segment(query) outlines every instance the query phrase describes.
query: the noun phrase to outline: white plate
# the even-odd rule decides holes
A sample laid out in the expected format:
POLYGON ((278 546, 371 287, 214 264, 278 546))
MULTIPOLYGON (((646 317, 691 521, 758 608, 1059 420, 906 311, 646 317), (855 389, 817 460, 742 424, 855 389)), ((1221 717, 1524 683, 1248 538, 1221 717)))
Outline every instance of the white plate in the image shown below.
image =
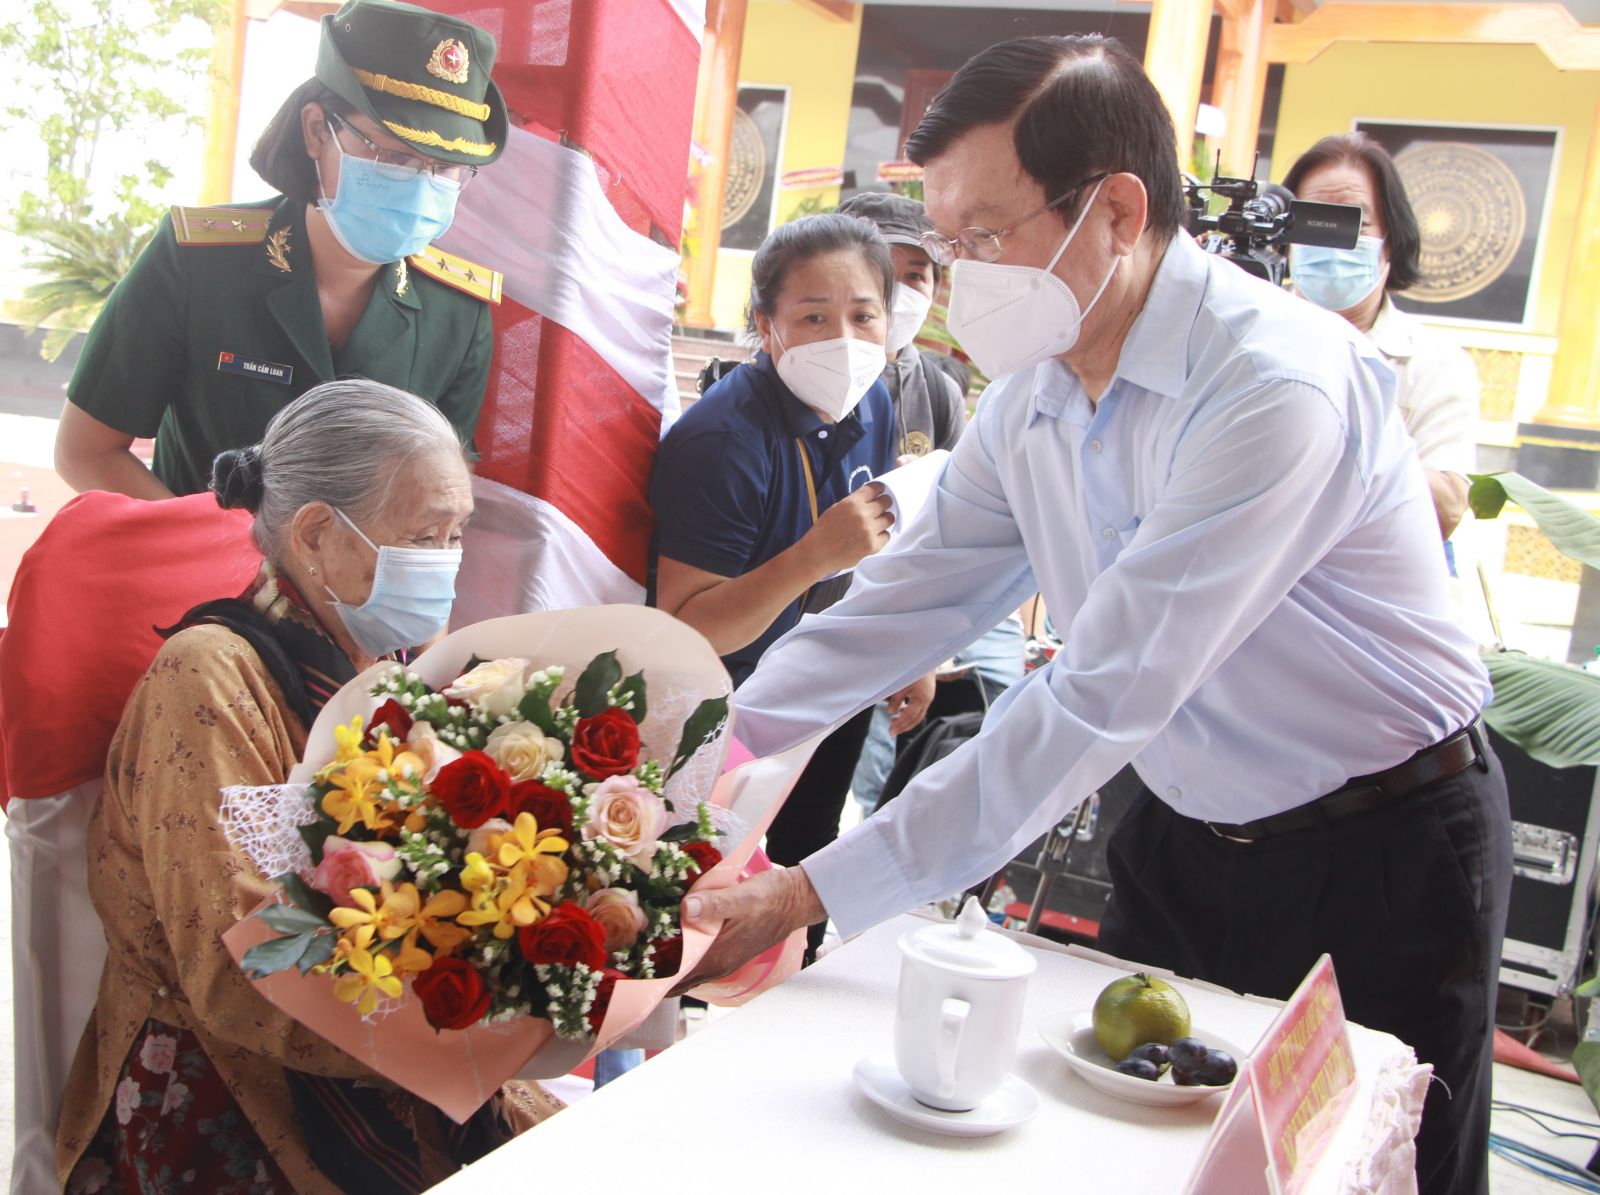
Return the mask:
MULTIPOLYGON (((1159 1106, 1182 1106, 1225 1092, 1232 1086, 1179 1086, 1172 1079, 1170 1069, 1155 1081, 1117 1073, 1115 1064, 1099 1045, 1094 1036, 1092 1012, 1073 1015, 1065 1032, 1041 1028, 1041 1035, 1050 1046, 1063 1056, 1079 1077, 1092 1087, 1106 1094, 1135 1103, 1159 1106)), ((1211 1033, 1193 1032, 1210 1048, 1222 1050, 1232 1055, 1241 1067, 1246 1063, 1245 1053, 1232 1043, 1211 1033)))
POLYGON ((942 1134, 961 1137, 981 1137, 995 1134, 1026 1122, 1036 1114, 1040 1105, 1039 1094, 1028 1084, 1013 1074, 1007 1074, 997 1090, 971 1111, 951 1112, 934 1109, 916 1100, 894 1062, 892 1055, 884 1054, 862 1058, 854 1067, 855 1082, 867 1096, 892 1116, 909 1125, 942 1134))

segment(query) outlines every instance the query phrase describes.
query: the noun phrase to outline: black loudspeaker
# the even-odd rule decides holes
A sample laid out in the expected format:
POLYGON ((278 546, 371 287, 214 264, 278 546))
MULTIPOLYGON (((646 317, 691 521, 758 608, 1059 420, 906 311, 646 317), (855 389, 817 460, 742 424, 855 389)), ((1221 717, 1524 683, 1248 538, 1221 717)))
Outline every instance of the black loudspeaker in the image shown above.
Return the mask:
POLYGON ((1597 834, 1596 767, 1553 769, 1539 762, 1490 730, 1487 738, 1505 770, 1513 829, 1513 881, 1500 977, 1504 985, 1552 995, 1564 992, 1581 978, 1589 945, 1587 930, 1593 905, 1597 834))

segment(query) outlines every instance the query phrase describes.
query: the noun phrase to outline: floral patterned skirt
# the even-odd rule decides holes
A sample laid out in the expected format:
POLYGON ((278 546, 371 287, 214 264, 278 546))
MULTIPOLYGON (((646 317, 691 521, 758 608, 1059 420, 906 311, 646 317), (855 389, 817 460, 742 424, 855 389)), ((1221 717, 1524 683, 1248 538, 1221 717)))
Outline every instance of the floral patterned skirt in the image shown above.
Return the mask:
POLYGON ((112 1104, 95 1136, 72 1171, 65 1188, 67 1195, 166 1195, 179 1192, 205 1192, 209 1195, 294 1195, 293 1187, 272 1159, 192 1032, 151 1018, 136 1037, 120 1073, 112 1104))

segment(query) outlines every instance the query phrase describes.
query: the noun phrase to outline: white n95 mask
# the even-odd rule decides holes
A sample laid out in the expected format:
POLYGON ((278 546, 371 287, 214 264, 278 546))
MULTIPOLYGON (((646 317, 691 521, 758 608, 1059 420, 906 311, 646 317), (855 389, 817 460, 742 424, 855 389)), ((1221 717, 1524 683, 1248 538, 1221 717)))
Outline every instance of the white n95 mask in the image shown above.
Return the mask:
POLYGON ((1051 272, 1077 233, 1103 185, 1103 178, 1094 188, 1078 217, 1045 269, 959 258, 952 267, 952 293, 946 325, 980 369, 993 380, 1069 351, 1076 345, 1083 319, 1098 302, 1121 261, 1117 257, 1087 307, 1082 309, 1069 286, 1051 272))
POLYGON ((932 305, 932 297, 903 283, 897 283, 894 288, 885 346, 886 353, 897 353, 912 342, 926 320, 932 305))
POLYGON ((777 373, 786 386, 807 406, 836 422, 848 415, 883 372, 887 362, 885 346, 852 337, 843 337, 785 348, 774 327, 773 336, 783 353, 776 363, 777 373))

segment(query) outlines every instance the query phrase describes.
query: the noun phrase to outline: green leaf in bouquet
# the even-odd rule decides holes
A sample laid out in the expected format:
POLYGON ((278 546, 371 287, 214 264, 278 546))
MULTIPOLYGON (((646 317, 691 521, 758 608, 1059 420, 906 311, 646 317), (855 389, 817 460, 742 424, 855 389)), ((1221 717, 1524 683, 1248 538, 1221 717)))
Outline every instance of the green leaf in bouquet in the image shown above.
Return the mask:
POLYGON ((685 722, 680 742, 667 772, 669 778, 684 766, 694 754, 712 738, 727 719, 729 708, 728 698, 722 697, 704 700, 685 722))
POLYGON ((1493 652, 1483 657, 1494 686, 1494 699, 1484 712, 1484 721, 1499 734, 1543 764, 1557 769, 1600 764, 1600 676, 1560 663, 1512 652, 1493 652))
POLYGON ((298 832, 310 851, 313 863, 320 864, 323 860, 325 840, 332 835, 336 825, 330 820, 321 817, 309 824, 298 827, 298 832))
POLYGON ((326 962, 333 956, 338 935, 330 930, 315 935, 297 964, 302 974, 309 973, 313 968, 326 962))
POLYGON ((519 705, 518 712, 521 719, 534 725, 546 736, 558 737, 558 731, 552 711, 547 700, 540 697, 537 692, 529 692, 519 705))
POLYGON ((272 879, 278 884, 292 905, 316 916, 324 923, 334 904, 329 897, 312 889, 296 872, 286 872, 272 879))
POLYGON ((250 979, 259 979, 295 966, 303 956, 313 940, 313 935, 307 933, 273 939, 251 947, 244 955, 240 965, 250 979))
POLYGON ((672 827, 659 836, 659 841, 665 842, 686 843, 698 837, 698 827, 692 823, 683 823, 672 827))
POLYGON ((618 704, 624 707, 636 724, 643 723, 648 711, 644 675, 642 671, 631 675, 622 681, 617 691, 618 704))
POLYGON ((486 662, 485 660, 473 653, 457 675, 459 676, 464 675, 486 662))
POLYGON ((622 679, 622 671, 614 651, 600 654, 594 658, 584 670, 577 682, 574 695, 577 711, 581 717, 591 717, 600 713, 609 707, 609 696, 611 689, 622 679))
POLYGON ((281 934, 297 934, 316 931, 327 927, 325 920, 303 910, 289 905, 274 903, 263 908, 258 915, 268 926, 281 934))

